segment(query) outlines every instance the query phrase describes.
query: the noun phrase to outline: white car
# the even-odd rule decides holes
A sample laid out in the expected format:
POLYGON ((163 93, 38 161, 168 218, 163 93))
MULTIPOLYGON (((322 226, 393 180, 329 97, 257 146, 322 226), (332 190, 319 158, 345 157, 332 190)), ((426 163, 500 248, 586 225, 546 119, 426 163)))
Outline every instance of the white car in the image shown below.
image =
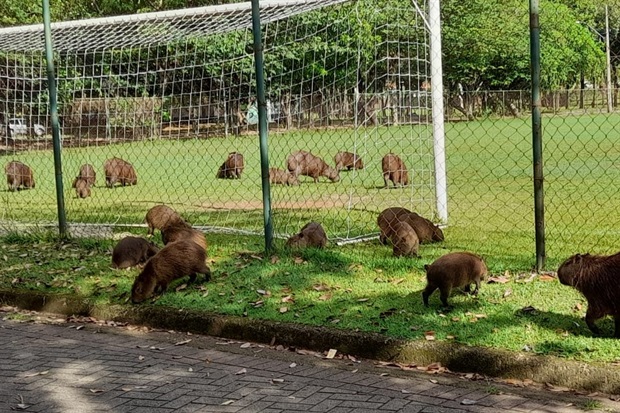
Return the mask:
MULTIPOLYGON (((21 135, 29 135, 29 126, 23 118, 11 118, 8 122, 7 130, 6 131, 10 136, 21 135)), ((34 124, 32 127, 32 132, 37 136, 41 136, 45 134, 45 126, 38 124, 34 124)))

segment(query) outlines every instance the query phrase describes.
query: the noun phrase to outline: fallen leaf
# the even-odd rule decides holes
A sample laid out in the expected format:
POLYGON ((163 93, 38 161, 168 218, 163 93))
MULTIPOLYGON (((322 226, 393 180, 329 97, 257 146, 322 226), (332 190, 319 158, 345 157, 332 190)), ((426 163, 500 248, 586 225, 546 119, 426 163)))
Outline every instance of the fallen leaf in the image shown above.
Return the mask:
POLYGON ((550 275, 544 274, 546 275, 541 275, 539 278, 540 281, 552 281, 556 278, 550 275))
POLYGON ((369 298, 362 298, 357 300, 359 302, 365 302, 369 300, 369 298))
POLYGON ((297 264, 301 264, 305 262, 303 259, 304 258, 299 257, 295 257, 294 259, 294 263, 297 264))
POLYGON ((487 315, 485 314, 476 314, 475 317, 476 318, 478 319, 487 318, 487 315))
POLYGON ((246 368, 242 368, 242 369, 235 373, 235 375, 239 375, 247 373, 247 369, 246 368))
POLYGON ((286 307, 281 307, 279 310, 280 313, 286 313, 288 310, 288 308, 286 307))
POLYGON ((247 342, 243 344, 239 347, 242 348, 247 348, 251 347, 251 343, 247 342))
POLYGON ((499 283, 504 284, 502 283, 507 283, 510 281, 509 278, 508 278, 504 276, 500 276, 498 277, 489 277, 488 281, 486 282, 491 283, 499 283))
POLYGON ((260 260, 261 260, 262 262, 263 258, 257 255, 250 255, 250 257, 255 259, 260 260))
POLYGON ((396 285, 401 283, 406 280, 404 279, 406 278, 397 278, 399 279, 395 279, 389 282, 392 283, 390 284, 396 285))
POLYGON ((32 377, 41 375, 45 375, 49 373, 49 370, 44 371, 35 373, 26 374, 24 377, 32 377))
POLYGON ((289 366, 289 368, 293 368, 297 366, 297 364, 295 363, 291 363, 289 366))
POLYGON ((508 290, 507 288, 503 294, 503 298, 505 298, 511 295, 512 293, 512 289, 509 288, 508 290))
POLYGON ((258 293, 258 294, 266 296, 270 296, 271 295, 270 291, 266 290, 259 289, 255 291, 258 293))
POLYGON ((335 349, 330 349, 327 354, 325 358, 328 359, 333 359, 337 353, 337 350, 335 349))
POLYGON ((406 394, 412 393, 410 391, 402 389, 401 392, 401 393, 406 394))
POLYGON ((178 292, 186 289, 188 284, 184 283, 182 284, 177 287, 176 287, 175 291, 178 292))
POLYGON ((145 357, 141 355, 137 358, 141 361, 142 361, 146 358, 145 357))
POLYGON ((188 370, 188 372, 193 372, 193 368, 189 367, 188 370))
POLYGON ((271 257, 270 261, 272 264, 276 264, 279 263, 280 260, 278 256, 275 255, 271 257))
POLYGON ((90 392, 95 393, 95 394, 104 392, 104 390, 100 389, 90 389, 90 392))
POLYGON ((227 401, 222 403, 221 405, 230 405, 234 403, 234 400, 229 400, 227 401))
POLYGON ((438 381, 434 379, 430 379, 429 381, 434 384, 437 384, 438 382, 438 381))
POLYGON ((389 373, 382 373, 379 375, 384 377, 386 376, 389 376, 389 373))
POLYGON ((326 301, 331 299, 332 298, 332 294, 331 293, 327 293, 322 295, 318 298, 318 299, 322 301, 326 301))
POLYGON ((351 373, 355 373, 358 372, 358 369, 355 369, 351 371, 351 373))
POLYGON ((431 341, 435 340, 435 332, 433 331, 427 331, 423 334, 425 334, 425 339, 429 341, 431 341))
POLYGON ((286 295, 288 296, 282 297, 281 302, 284 303, 294 303, 294 298, 290 295, 286 295))
POLYGON ((275 378, 270 381, 273 383, 283 383, 284 381, 284 379, 279 378, 275 378))
POLYGON ((84 328, 84 325, 80 325, 76 327, 76 330, 80 330, 84 328))
POLYGON ((469 399, 463 399, 461 402, 462 405, 473 405, 477 403, 477 401, 469 399))
POLYGON ((317 284, 312 287, 315 291, 325 291, 330 289, 327 285, 323 284, 317 284))
POLYGON ((192 339, 186 339, 188 340, 181 341, 174 344, 176 346, 184 345, 192 341, 192 339))

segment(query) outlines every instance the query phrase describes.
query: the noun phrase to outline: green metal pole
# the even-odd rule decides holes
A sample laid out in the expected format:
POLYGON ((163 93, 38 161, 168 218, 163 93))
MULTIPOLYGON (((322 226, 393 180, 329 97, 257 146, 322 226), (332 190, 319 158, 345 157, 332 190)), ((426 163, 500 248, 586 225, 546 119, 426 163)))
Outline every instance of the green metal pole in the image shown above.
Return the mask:
POLYGON ((48 83, 50 112, 52 129, 55 178, 59 231, 60 238, 67 238, 67 227, 63 189, 60 133, 58 116, 56 83, 53 56, 53 50, 51 34, 51 22, 49 0, 42 0, 43 8, 46 59, 48 83))
POLYGON ((544 201, 544 193, 543 186, 544 182, 543 167, 542 142, 541 102, 540 97, 540 36, 539 13, 539 0, 530 0, 530 45, 532 88, 532 133, 534 197, 535 227, 536 257, 536 268, 538 272, 544 268, 546 256, 545 249, 544 201))
POLYGON ((260 14, 259 0, 252 0, 253 51, 254 51, 255 62, 257 99, 259 120, 259 133, 263 203, 264 225, 265 249, 267 253, 273 248, 273 227, 271 206, 269 174, 268 142, 267 106, 266 102, 263 65, 263 53, 260 14))

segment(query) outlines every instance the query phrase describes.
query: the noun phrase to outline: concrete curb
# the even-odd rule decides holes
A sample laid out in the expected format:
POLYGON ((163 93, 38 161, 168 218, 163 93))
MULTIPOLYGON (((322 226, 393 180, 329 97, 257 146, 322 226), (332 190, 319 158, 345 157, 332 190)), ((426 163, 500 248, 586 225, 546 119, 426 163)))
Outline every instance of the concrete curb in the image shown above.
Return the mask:
POLYGON ((452 371, 477 373, 489 376, 524 380, 529 379, 539 383, 546 383, 578 390, 611 394, 620 394, 620 367, 609 364, 592 364, 567 360, 550 356, 542 356, 489 348, 464 346, 456 343, 425 341, 410 341, 391 338, 378 334, 347 331, 330 328, 275 322, 162 307, 122 305, 103 305, 94 303, 90 300, 69 295, 47 294, 25 291, 0 290, 0 303, 29 310, 71 315, 91 316, 95 318, 148 326, 163 329, 172 329, 233 339, 269 343, 273 340, 278 344, 321 351, 333 348, 342 353, 369 359, 402 363, 412 363, 423 366, 438 362, 452 371))

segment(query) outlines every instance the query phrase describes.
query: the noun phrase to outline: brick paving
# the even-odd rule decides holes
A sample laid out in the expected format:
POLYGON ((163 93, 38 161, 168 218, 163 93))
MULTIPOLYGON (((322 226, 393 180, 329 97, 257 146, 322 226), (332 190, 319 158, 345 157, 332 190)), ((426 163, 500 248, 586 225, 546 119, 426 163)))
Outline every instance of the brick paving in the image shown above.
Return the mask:
POLYGON ((90 325, 20 322, 5 318, 0 321, 0 412, 80 413, 101 412, 189 413, 194 412, 271 413, 317 412, 340 413, 391 412, 447 413, 468 412, 581 412, 587 407, 620 412, 620 404, 605 398, 595 398, 535 389, 521 389, 483 381, 472 382, 450 375, 436 375, 379 368, 369 361, 325 360, 310 354, 303 355, 267 346, 171 332, 144 331, 90 325), (189 339, 188 343, 174 345, 189 339))

